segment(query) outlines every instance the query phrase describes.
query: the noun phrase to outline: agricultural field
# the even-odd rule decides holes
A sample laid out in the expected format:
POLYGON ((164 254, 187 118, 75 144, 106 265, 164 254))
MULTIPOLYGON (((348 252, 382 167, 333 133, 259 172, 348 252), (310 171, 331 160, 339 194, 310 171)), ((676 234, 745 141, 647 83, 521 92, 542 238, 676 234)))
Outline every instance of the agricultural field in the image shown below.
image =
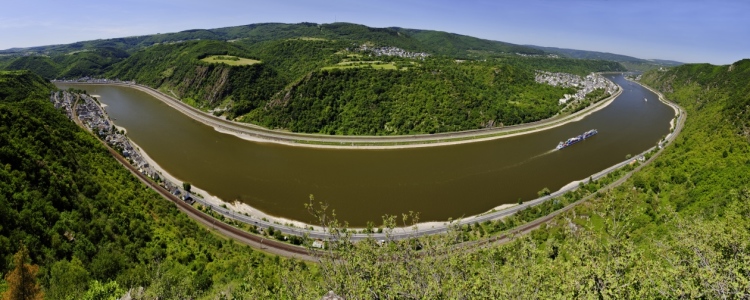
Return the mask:
POLYGON ((209 63, 223 63, 232 66, 238 66, 251 65, 256 64, 262 61, 252 59, 237 57, 238 56, 222 55, 211 55, 213 56, 208 56, 200 60, 209 63))
MULTIPOLYGON (((374 69, 395 70, 398 69, 394 62, 390 62, 386 63, 381 61, 344 61, 332 66, 323 67, 322 70, 345 69, 360 68, 371 67, 374 69)), ((401 70, 405 70, 407 68, 401 68, 401 70)))

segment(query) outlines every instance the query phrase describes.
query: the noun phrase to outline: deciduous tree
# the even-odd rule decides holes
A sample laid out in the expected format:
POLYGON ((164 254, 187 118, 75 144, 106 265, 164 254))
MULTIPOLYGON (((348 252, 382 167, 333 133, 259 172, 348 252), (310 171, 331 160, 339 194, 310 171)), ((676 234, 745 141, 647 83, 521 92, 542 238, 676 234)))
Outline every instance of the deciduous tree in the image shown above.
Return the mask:
POLYGON ((39 267, 36 265, 26 263, 26 261, 30 260, 28 250, 25 245, 21 244, 19 251, 13 256, 13 262, 14 266, 13 270, 6 275, 5 279, 8 284, 8 288, 2 296, 2 300, 22 300, 43 299, 44 295, 39 284, 36 279, 36 277, 39 267))

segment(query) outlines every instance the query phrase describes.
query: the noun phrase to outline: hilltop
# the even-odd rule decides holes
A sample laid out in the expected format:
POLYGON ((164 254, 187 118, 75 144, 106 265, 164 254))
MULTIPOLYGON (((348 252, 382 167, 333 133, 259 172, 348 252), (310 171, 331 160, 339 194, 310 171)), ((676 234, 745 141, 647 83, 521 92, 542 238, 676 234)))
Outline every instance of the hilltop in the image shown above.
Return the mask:
POLYGON ((263 23, 212 29, 194 29, 180 32, 78 42, 70 44, 8 49, 0 51, 0 54, 39 54, 51 56, 89 49, 106 48, 114 48, 126 51, 132 51, 156 45, 199 40, 232 41, 242 41, 250 43, 297 38, 336 39, 355 41, 365 41, 382 45, 389 45, 413 51, 429 51, 436 55, 454 56, 460 58, 479 57, 471 51, 485 51, 489 54, 511 53, 542 54, 545 52, 528 47, 502 42, 486 40, 462 35, 438 31, 407 29, 395 27, 385 28, 373 28, 362 25, 340 22, 328 24, 304 23, 294 24, 272 23, 263 23))

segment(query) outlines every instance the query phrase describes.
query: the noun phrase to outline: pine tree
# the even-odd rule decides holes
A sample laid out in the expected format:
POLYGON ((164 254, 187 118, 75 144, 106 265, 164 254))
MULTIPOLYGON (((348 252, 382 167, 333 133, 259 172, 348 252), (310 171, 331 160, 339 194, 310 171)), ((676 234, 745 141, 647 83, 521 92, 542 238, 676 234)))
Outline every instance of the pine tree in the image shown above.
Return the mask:
POLYGON ((15 266, 13 270, 6 275, 5 279, 8 284, 8 289, 2 295, 2 300, 20 300, 43 299, 44 296, 40 286, 36 279, 36 277, 39 267, 36 265, 26 263, 29 258, 28 250, 25 245, 21 244, 19 251, 13 256, 13 261, 15 266))

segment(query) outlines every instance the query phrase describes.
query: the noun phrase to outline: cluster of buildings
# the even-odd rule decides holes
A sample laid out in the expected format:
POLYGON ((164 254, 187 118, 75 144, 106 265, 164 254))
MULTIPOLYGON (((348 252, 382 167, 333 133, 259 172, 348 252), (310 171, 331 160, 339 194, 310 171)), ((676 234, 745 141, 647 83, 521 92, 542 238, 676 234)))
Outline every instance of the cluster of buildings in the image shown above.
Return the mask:
POLYGON ((363 44, 354 51, 363 52, 370 52, 376 56, 395 56, 404 58, 419 59, 423 59, 431 55, 424 52, 410 52, 400 48, 388 46, 389 47, 371 47, 365 44, 363 44))
POLYGON ((130 84, 135 85, 137 81, 124 81, 117 79, 106 79, 87 77, 80 77, 82 78, 72 79, 61 79, 63 80, 58 79, 52 80, 52 82, 56 82, 81 83, 111 83, 130 84))
POLYGON ((603 89, 607 93, 611 95, 617 91, 618 86, 611 81, 600 75, 595 73, 591 73, 585 77, 567 73, 553 73, 545 71, 537 71, 535 78, 535 82, 548 84, 553 86, 566 87, 572 87, 577 89, 576 94, 565 94, 563 98, 559 99, 559 104, 565 104, 572 100, 581 100, 585 99, 586 95, 597 89, 603 89))
POLYGON ((556 58, 561 58, 556 54, 528 54, 516 52, 515 54, 522 57, 539 57, 556 58))
POLYGON ((72 120, 72 112, 74 103, 76 98, 74 94, 60 91, 52 92, 50 99, 54 106, 56 108, 63 111, 68 118, 72 120))
POLYGON ((83 126, 95 133, 111 147, 121 153, 138 171, 154 180, 174 195, 181 196, 183 200, 188 201, 193 200, 190 194, 181 190, 178 185, 162 178, 154 167, 150 165, 140 152, 134 148, 131 142, 125 135, 124 130, 118 130, 111 121, 102 107, 94 97, 86 94, 78 94, 65 91, 58 91, 52 93, 50 100, 56 108, 60 109, 67 115, 69 119, 74 119, 73 112, 83 126))

